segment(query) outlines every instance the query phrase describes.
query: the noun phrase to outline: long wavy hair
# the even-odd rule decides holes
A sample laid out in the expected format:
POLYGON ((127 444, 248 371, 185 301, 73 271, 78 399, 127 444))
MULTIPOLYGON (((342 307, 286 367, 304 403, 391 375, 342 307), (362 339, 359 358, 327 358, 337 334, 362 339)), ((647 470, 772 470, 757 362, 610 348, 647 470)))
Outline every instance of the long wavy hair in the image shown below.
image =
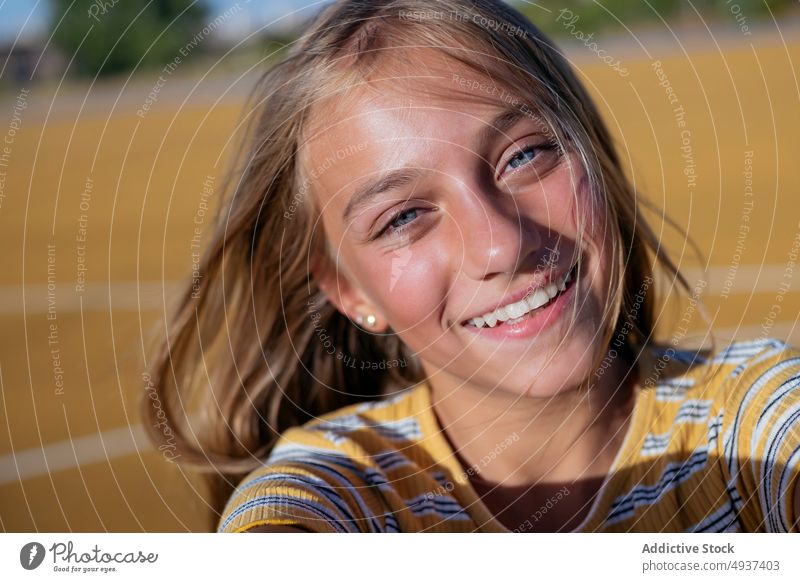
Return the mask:
POLYGON ((641 293, 643 281, 652 280, 657 265, 688 293, 689 286, 642 216, 636 193, 624 172, 610 135, 587 92, 551 41, 518 11, 499 0, 342 0, 325 7, 281 60, 263 72, 245 111, 250 123, 233 166, 211 240, 200 262, 201 280, 188 282, 149 368, 151 390, 162 406, 154 408, 151 397, 143 399, 142 410, 151 439, 161 447, 169 440, 176 459, 209 474, 214 522, 237 481, 264 461, 281 431, 355 402, 370 400, 424 380, 421 365, 394 334, 370 334, 334 308, 310 274, 309 262, 330 260, 331 253, 317 223, 317 211, 309 194, 309 168, 298 160, 306 136, 312 107, 362 82, 400 47, 433 49, 521 98, 519 105, 537 113, 583 167, 592 216, 608 215, 614 244, 613 270, 604 337, 608 345, 616 333, 625 338, 620 350, 632 355, 653 339, 655 293, 641 293), (329 354, 328 342, 361 359, 375 361, 405 358, 409 365, 377 370, 356 368, 329 354))

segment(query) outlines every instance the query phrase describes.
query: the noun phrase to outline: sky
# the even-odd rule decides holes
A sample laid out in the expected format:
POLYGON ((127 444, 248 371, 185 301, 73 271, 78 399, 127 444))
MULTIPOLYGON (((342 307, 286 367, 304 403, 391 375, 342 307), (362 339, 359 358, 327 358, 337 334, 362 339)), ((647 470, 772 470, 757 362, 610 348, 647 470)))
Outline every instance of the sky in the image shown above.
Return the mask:
MULTIPOLYGON (((326 4, 329 0, 199 0, 210 6, 209 20, 239 3, 241 9, 225 23, 226 27, 218 32, 226 37, 237 37, 270 24, 277 30, 285 26, 289 27, 313 12, 321 5, 326 4)), ((21 32, 20 39, 30 39, 47 35, 51 11, 50 0, 0 0, 0 46, 12 44, 21 32)), ((108 4, 114 0, 105 0, 108 4)), ((104 0, 96 0, 101 4, 104 0)))

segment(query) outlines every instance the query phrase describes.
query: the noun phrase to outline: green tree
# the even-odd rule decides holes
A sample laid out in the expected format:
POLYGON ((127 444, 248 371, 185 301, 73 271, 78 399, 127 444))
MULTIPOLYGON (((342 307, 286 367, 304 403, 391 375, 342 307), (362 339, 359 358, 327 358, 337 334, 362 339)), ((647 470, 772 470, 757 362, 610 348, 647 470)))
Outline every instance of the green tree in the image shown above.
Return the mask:
POLYGON ((173 59, 181 48, 201 30, 206 22, 207 7, 202 0, 51 0, 53 5, 51 25, 54 41, 66 54, 68 60, 74 56, 73 73, 92 76, 96 74, 105 75, 131 70, 139 64, 140 68, 162 66, 173 59))

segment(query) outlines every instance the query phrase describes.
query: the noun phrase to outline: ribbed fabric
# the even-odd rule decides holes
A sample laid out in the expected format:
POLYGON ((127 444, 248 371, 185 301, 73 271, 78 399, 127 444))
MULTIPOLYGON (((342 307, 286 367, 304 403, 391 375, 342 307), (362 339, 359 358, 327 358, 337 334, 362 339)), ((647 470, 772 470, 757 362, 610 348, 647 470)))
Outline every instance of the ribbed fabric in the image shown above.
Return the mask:
MULTIPOLYGON (((638 361, 641 383, 625 440, 587 517, 575 531, 647 532, 798 531, 792 501, 800 470, 800 351, 774 338, 750 342, 734 342, 712 355, 686 351, 648 348, 638 361)), ((227 504, 217 528, 221 532, 241 532, 261 524, 291 525, 315 532, 509 532, 507 528, 494 518, 476 493, 445 437, 431 406, 429 387, 425 382, 386 400, 348 406, 285 432, 262 466, 245 477, 227 504)))

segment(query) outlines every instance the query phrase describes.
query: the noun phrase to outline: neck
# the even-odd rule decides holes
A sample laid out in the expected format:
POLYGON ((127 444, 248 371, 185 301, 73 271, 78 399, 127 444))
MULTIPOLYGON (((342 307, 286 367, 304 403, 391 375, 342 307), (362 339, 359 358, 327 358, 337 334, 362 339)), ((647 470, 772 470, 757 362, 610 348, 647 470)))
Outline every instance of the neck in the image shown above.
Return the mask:
POLYGON ((603 477, 608 471, 626 434, 635 394, 636 380, 635 368, 618 357, 602 376, 564 389, 556 395, 542 398, 515 395, 497 388, 491 389, 462 382, 442 371, 432 375, 430 382, 433 407, 447 438, 464 466, 473 468, 476 480, 488 483, 502 483, 506 486, 554 483, 569 483, 603 477))

